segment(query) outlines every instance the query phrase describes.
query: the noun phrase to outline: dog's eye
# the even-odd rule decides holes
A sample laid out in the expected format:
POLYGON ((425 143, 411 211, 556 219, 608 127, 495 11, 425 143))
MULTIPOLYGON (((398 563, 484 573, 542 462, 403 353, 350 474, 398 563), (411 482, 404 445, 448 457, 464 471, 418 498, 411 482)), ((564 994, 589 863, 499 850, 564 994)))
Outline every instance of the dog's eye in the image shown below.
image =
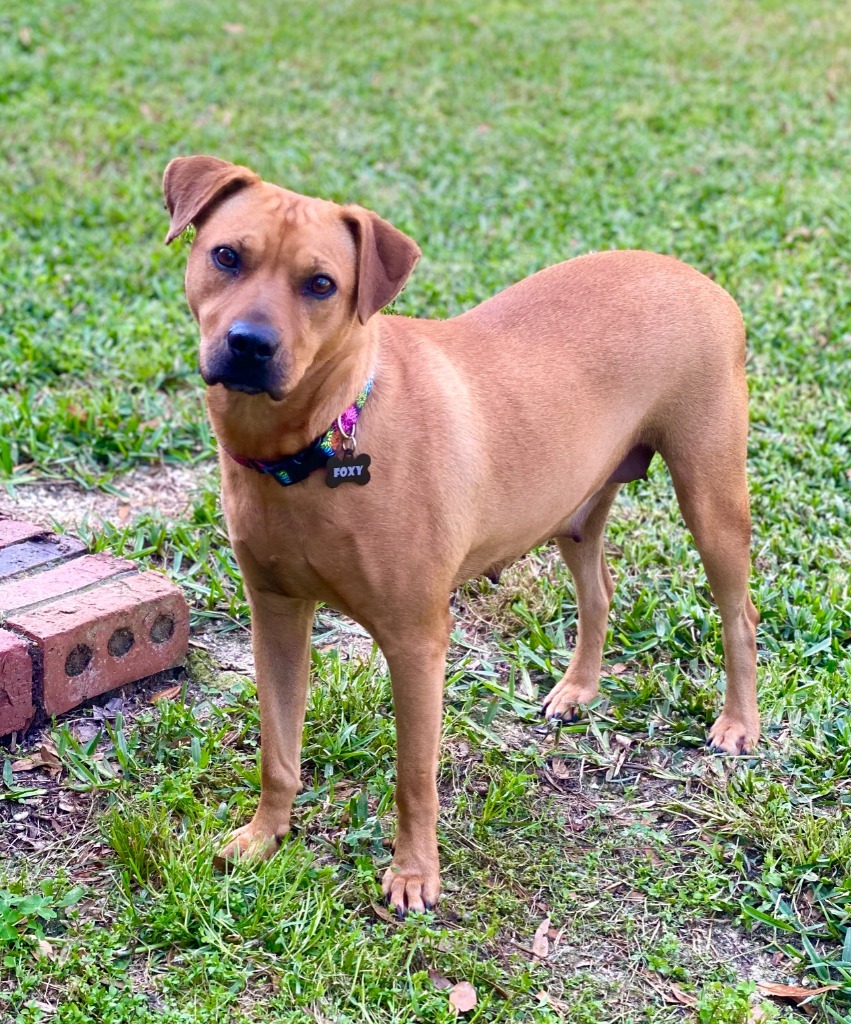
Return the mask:
POLYGON ((232 249, 228 247, 218 247, 213 249, 211 255, 213 263, 220 269, 230 271, 234 271, 239 269, 240 262, 238 254, 232 249))
POLYGON ((336 290, 336 286, 332 279, 326 275, 320 274, 312 277, 306 282, 305 289, 306 293, 314 297, 322 298, 326 298, 332 295, 336 290))

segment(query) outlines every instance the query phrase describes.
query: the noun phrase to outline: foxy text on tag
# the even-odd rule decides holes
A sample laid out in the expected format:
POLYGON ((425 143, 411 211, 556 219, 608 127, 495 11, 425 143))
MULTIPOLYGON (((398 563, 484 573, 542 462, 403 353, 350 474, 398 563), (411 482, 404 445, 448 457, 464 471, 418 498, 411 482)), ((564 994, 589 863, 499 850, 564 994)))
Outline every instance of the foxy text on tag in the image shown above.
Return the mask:
POLYGON ((349 482, 365 486, 370 480, 369 466, 371 461, 370 456, 366 454, 355 456, 345 449, 341 457, 334 456, 328 460, 326 472, 326 483, 328 487, 334 488, 345 482, 349 482))

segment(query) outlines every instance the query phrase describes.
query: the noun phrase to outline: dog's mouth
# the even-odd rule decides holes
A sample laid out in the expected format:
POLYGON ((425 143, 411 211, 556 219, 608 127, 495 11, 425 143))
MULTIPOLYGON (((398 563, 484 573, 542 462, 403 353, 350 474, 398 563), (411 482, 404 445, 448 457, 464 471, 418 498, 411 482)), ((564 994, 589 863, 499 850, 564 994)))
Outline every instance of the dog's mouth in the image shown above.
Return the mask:
POLYGON ((276 402, 282 401, 286 393, 283 383, 273 379, 273 374, 269 373, 259 374, 255 372, 249 373, 232 372, 225 372, 216 368, 204 367, 203 364, 200 368, 202 378, 208 387, 220 385, 229 392, 253 396, 267 395, 270 399, 276 402))
POLYGON ((245 384, 233 383, 222 381, 223 386, 228 390, 247 394, 254 395, 265 393, 265 389, 245 384))
POLYGON ((272 401, 279 402, 284 399, 286 392, 281 388, 269 386, 261 387, 240 382, 227 381, 223 380, 217 380, 215 381, 207 381, 208 386, 212 386, 216 384, 221 385, 226 390, 233 393, 242 394, 249 396, 259 396, 264 395, 269 397, 272 401))

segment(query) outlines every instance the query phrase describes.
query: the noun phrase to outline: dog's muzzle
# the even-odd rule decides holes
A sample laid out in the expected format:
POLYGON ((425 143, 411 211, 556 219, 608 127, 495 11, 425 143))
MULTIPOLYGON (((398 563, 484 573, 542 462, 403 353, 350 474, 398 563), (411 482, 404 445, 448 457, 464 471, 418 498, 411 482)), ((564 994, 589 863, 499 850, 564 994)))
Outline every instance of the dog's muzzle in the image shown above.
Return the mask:
POLYGON ((207 385, 221 384, 230 390, 253 394, 267 393, 278 401, 284 396, 283 375, 277 355, 281 344, 276 331, 266 324, 246 321, 236 321, 231 326, 223 342, 208 359, 206 365, 202 365, 202 377, 207 385))

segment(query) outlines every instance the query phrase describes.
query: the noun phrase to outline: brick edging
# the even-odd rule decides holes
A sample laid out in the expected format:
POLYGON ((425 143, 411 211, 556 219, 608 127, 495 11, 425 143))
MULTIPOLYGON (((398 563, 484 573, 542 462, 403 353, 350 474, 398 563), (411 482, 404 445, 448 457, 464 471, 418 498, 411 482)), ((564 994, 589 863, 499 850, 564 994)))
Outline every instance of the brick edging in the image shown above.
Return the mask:
POLYGON ((127 683, 172 668, 183 660, 188 649, 189 609, 181 590, 163 575, 152 571, 143 572, 132 562, 106 554, 88 554, 84 544, 75 538, 57 535, 35 524, 0 517, 0 736, 26 729, 38 716, 60 714, 93 697, 127 683))

